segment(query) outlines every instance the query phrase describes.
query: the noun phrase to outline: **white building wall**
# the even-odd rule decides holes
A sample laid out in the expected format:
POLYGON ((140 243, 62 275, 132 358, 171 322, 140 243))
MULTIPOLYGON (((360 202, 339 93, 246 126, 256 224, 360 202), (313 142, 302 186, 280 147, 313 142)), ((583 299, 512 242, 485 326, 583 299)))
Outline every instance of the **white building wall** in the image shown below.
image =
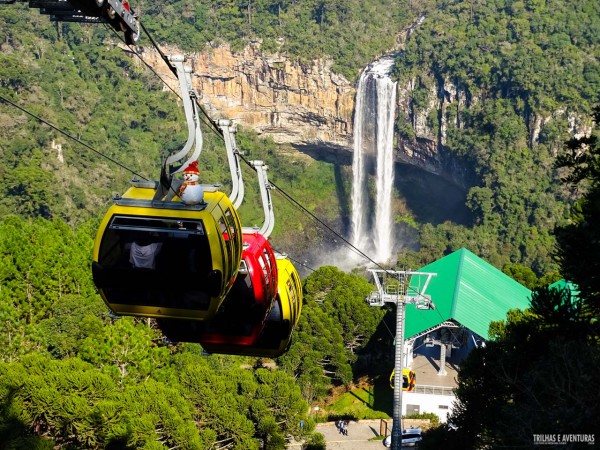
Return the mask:
POLYGON ((456 399, 455 395, 448 395, 430 394, 415 392, 402 392, 402 415, 414 414, 414 406, 419 407, 419 413, 434 413, 439 417, 441 422, 447 422, 448 415, 452 412, 453 406, 456 399))

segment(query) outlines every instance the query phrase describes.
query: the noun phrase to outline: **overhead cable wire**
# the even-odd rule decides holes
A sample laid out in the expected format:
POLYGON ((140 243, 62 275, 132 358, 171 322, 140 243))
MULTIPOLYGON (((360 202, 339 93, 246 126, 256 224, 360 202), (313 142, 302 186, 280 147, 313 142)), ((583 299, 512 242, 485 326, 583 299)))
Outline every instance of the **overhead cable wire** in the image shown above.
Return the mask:
MULTIPOLYGON (((122 36, 106 24, 104 25, 109 29, 122 41, 124 45, 127 45, 131 52, 137 56, 147 68, 153 72, 163 83, 166 87, 174 93, 177 97, 181 99, 181 95, 171 87, 169 83, 148 63, 144 60, 137 49, 126 43, 122 36)), ((207 113, 197 99, 195 99, 196 104, 207 120, 200 119, 207 127, 223 140, 223 136, 207 113)), ((140 25, 150 40, 153 46, 157 51, 163 60, 174 74, 177 78, 177 74, 176 70, 166 56, 158 46, 154 40, 150 35, 141 22, 140 25)))
MULTIPOLYGON (((452 327, 445 327, 454 338, 457 342, 461 342, 460 341, 459 337, 455 334, 452 327)), ((449 321, 447 320, 449 319, 444 319, 441 314, 437 308, 434 308, 437 313, 442 321, 443 322, 449 321)))
POLYGON ((304 267, 313 272, 314 272, 317 270, 312 268, 303 262, 302 262, 291 257, 285 252, 281 252, 274 248, 275 251, 283 255, 287 258, 296 263, 304 267))
POLYGON ((127 45, 131 52, 137 56, 143 64, 161 80, 165 86, 173 92, 177 96, 181 99, 180 94, 170 86, 152 66, 144 60, 135 47, 129 44, 127 44, 123 37, 113 28, 108 25, 109 24, 104 23, 104 25, 107 29, 111 31, 122 41, 124 45, 127 45))
MULTIPOLYGON (((175 67, 171 63, 168 58, 160 48, 156 42, 142 23, 140 21, 140 26, 150 41, 153 46, 157 51, 163 60, 167 65, 172 72, 177 76, 177 72, 175 67)), ((222 133, 218 128, 216 124, 211 118, 205 110, 204 106, 199 103, 198 99, 195 99, 196 104, 209 123, 204 122, 212 131, 218 135, 223 139, 222 133)))
MULTIPOLYGON (((137 49, 131 45, 126 43, 122 36, 116 32, 117 31, 105 24, 106 28, 111 30, 130 50, 134 54, 140 59, 145 66, 161 80, 166 87, 170 90, 181 100, 182 100, 180 93, 173 89, 167 81, 148 63, 144 60, 137 49)), ((214 123, 203 109, 197 98, 195 99, 196 104, 203 113, 207 120, 203 120, 201 116, 198 118, 224 142, 224 138, 220 131, 214 129, 214 123)), ((156 44, 147 31, 145 31, 154 46, 161 57, 172 71, 175 69, 159 47, 156 44)), ((177 76, 176 69, 174 74, 177 76)), ((142 27, 144 26, 140 23, 142 27)))
POLYGON ((362 251, 355 246, 340 234, 329 226, 290 195, 274 183, 270 181, 270 184, 274 186, 289 202, 295 205, 321 225, 323 227, 332 233, 340 239, 355 252, 372 263, 376 266, 383 270, 387 272, 389 270, 386 269, 362 251))
POLYGON ((168 58, 162 51, 158 45, 142 23, 140 21, 140 26, 146 35, 149 39, 151 43, 158 52, 161 57, 175 76, 177 77, 177 72, 175 68, 171 63, 168 58))
POLYGON ((381 322, 382 322, 387 330, 391 337, 395 339, 396 337, 396 335, 392 333, 389 327, 385 321, 385 317, 383 317, 381 322))
POLYGON ((36 115, 24 108, 1 95, 0 96, 0 100, 18 109, 42 123, 47 125, 67 137, 85 147, 104 158, 105 158, 136 176, 144 180, 148 181, 148 178, 145 177, 111 157, 97 150, 93 147, 55 125, 36 115))

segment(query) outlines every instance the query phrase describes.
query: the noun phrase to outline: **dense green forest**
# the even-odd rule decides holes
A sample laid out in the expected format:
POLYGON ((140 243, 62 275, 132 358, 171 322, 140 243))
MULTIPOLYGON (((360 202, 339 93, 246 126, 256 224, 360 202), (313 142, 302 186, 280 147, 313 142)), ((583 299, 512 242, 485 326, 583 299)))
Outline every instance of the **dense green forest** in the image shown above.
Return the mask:
MULTIPOLYGON (((134 175, 10 106, 0 102, 0 364, 0 441, 4 448, 184 448, 281 449, 291 437, 312 439, 313 422, 307 405, 324 397, 333 384, 347 384, 366 369, 360 361, 385 312, 364 304, 372 286, 361 276, 346 274, 328 265, 305 278, 302 316, 289 351, 273 365, 258 359, 203 354, 199 345, 168 345, 150 320, 109 319, 89 273, 91 248, 99 217, 135 174, 156 179, 161 158, 186 142, 183 112, 173 95, 138 59, 118 48, 116 36, 103 26, 56 24, 21 4, 0 6, 0 94, 58 126, 134 171, 134 175)), ((146 26, 160 40, 193 52, 222 41, 237 48, 261 39, 263 52, 282 51, 305 62, 315 57, 333 57, 334 69, 353 81, 366 64, 395 47, 396 34, 424 15, 398 59, 396 76, 400 81, 417 78, 412 107, 424 109, 426 96, 436 81, 449 80, 466 94, 465 104, 448 113, 448 150, 472 172, 476 181, 467 194, 467 205, 473 213, 473 224, 423 223, 404 218, 419 234, 420 250, 402 252, 398 264, 418 268, 464 245, 531 288, 565 275, 581 287, 580 301, 572 309, 566 295, 540 291, 532 301, 532 311, 511 313, 506 324, 495 324, 495 344, 475 354, 461 374, 460 401, 455 421, 479 442, 465 442, 442 427, 434 437, 468 448, 499 443, 511 446, 505 431, 520 418, 535 416, 527 406, 531 397, 557 387, 543 382, 542 373, 576 374, 586 392, 600 392, 592 375, 598 370, 597 323, 597 248, 586 243, 596 242, 598 153, 583 164, 562 147, 572 131, 571 116, 587 124, 600 88, 598 57, 600 29, 598 2, 528 1, 463 2, 433 1, 223 1, 163 0, 138 4, 146 26), (513 396, 522 386, 509 380, 541 380, 536 390, 513 396), (494 395, 494 403, 479 402, 481 381, 494 395), (515 369, 502 380, 484 365, 515 369), (577 185, 563 183, 560 178, 575 170, 577 185), (533 139, 537 117, 549 117, 533 139)), ((337 203, 335 166, 307 159, 243 129, 238 135, 239 145, 253 159, 264 159, 271 167, 270 177, 330 224, 349 207, 337 203)), ((324 235, 311 219, 275 193, 276 226, 273 242, 282 251, 311 249, 324 235)), ((202 162, 203 182, 222 182, 227 179, 222 141, 207 128, 202 162)), ((250 190, 240 212, 245 226, 262 221, 251 172, 244 168, 250 190)), ((600 402, 577 391, 578 405, 588 411, 569 432, 585 431, 600 402)), ((398 139, 416 139, 407 118, 398 118, 398 139)), ((561 398, 540 404, 536 413, 568 407, 561 398)), ((434 113, 428 119, 432 130, 443 119, 434 113)), ((547 413, 538 420, 553 423, 560 419, 547 413)), ((597 149, 597 140, 585 143, 597 149)))
POLYGON ((313 423, 308 414, 308 402, 324 397, 333 383, 351 383, 359 352, 370 340, 385 312, 368 307, 364 300, 372 288, 365 279, 343 273, 333 267, 323 267, 306 279, 302 317, 289 352, 279 359, 277 371, 259 359, 215 355, 204 356, 198 344, 170 345, 164 342, 152 321, 128 318, 108 319, 105 305, 95 291, 88 268, 94 229, 89 223, 73 229, 62 220, 28 219, 8 215, 0 223, 0 314, 2 354, 0 358, 0 438, 4 448, 53 448, 56 444, 66 448, 172 448, 206 449, 217 443, 237 449, 282 448, 287 438, 309 436, 313 423))

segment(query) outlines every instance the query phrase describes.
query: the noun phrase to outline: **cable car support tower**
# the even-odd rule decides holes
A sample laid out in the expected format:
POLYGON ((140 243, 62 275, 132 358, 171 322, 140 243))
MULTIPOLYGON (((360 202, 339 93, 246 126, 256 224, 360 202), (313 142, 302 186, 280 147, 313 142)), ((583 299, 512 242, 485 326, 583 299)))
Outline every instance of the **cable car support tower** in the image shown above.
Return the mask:
MULTIPOLYGON (((436 309, 430 296, 425 294, 427 288, 432 277, 438 275, 434 273, 405 271, 390 271, 375 269, 368 269, 373 275, 377 289, 366 300, 372 306, 382 306, 387 303, 396 304, 395 374, 402 374, 403 364, 405 309, 407 304, 413 304, 418 309, 423 310, 436 309), (414 277, 416 283, 412 282, 414 277)), ((402 427, 401 423, 402 411, 402 376, 395 376, 394 381, 393 419, 391 450, 400 450, 402 445, 402 427)))

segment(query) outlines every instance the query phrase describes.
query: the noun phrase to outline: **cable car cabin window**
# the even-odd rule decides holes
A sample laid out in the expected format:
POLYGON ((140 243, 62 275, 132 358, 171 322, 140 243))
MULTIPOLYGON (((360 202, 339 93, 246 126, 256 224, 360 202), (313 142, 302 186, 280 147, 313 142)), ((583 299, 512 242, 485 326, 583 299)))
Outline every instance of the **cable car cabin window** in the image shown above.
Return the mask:
POLYGON ((265 279, 269 278, 268 277, 268 274, 267 263, 264 258, 264 254, 258 256, 258 261, 260 265, 265 279))
MULTIPOLYGON (((234 261, 233 255, 232 242, 232 237, 231 231, 222 215, 218 220, 219 227, 221 231, 225 245, 224 251, 225 253, 224 263, 226 267, 223 268, 225 273, 231 273, 228 266, 230 264, 234 261)), ((226 284, 230 280, 223 280, 226 284)))
POLYGON ((268 284, 271 288, 271 295, 275 295, 277 290, 278 278, 277 268, 275 260, 273 253, 267 253, 267 261, 269 261, 270 273, 268 284))
POLYGON ((403 375, 402 389, 405 390, 407 390, 409 386, 409 384, 408 377, 405 375, 403 375))
POLYGON ((243 259, 240 261, 239 274, 248 274, 248 266, 245 260, 243 259))
POLYGON ((270 256, 270 254, 267 248, 263 249, 262 257, 264 258, 265 264, 265 277, 268 279, 272 278, 273 272, 273 263, 274 263, 270 256))
POLYGON ((296 292, 301 292, 302 286, 301 288, 301 283, 295 271, 290 273, 290 278, 291 278, 296 289, 296 292))
POLYGON ((269 252, 267 248, 266 247, 263 251, 263 256, 266 263, 266 269, 265 276, 269 283, 270 283, 274 282, 275 274, 274 268, 275 266, 275 262, 273 258, 273 254, 269 252))
POLYGON ((113 217, 100 243, 98 264, 94 269, 94 278, 98 287, 102 289, 110 303, 120 304, 202 310, 208 310, 211 296, 209 278, 212 268, 211 250, 202 220, 117 215, 113 217), (176 280, 189 280, 189 282, 172 282, 176 280))
POLYGON ((239 266, 236 262, 241 258, 241 248, 242 244, 241 239, 238 239, 237 232, 239 225, 234 217, 230 208, 227 208, 224 212, 222 217, 219 220, 219 225, 221 229, 226 248, 227 258, 226 257, 227 264, 233 264, 232 271, 226 270, 225 273, 231 273, 233 276, 231 280, 224 280, 225 283, 233 283, 239 266))
POLYGON ((270 281, 270 273, 272 273, 272 270, 269 264, 268 265, 269 260, 265 250, 262 254, 258 255, 258 261, 263 273, 263 277, 261 279, 263 285, 263 289, 264 295, 270 294, 267 289, 270 281))
POLYGON ((287 287, 288 293, 290 300, 291 305, 295 305, 296 303, 295 289, 294 288, 293 281, 291 278, 287 280, 287 287))
POLYGON ((231 247, 232 255, 232 262, 236 259, 235 255, 241 255, 241 242, 238 238, 236 234, 239 227, 240 226, 236 226, 236 221, 234 217, 230 208, 226 209, 224 214, 225 220, 229 229, 229 243, 231 247))
POLYGON ((231 240, 235 242, 235 237, 236 230, 235 221, 233 217, 230 209, 228 208, 225 212, 224 216, 231 233, 231 240))
POLYGON ((297 296, 298 293, 301 292, 301 284, 295 272, 290 272, 290 278, 288 281, 288 289, 290 292, 290 300, 293 308, 296 312, 295 315, 297 316, 300 305, 297 296))
POLYGON ((286 306, 288 310, 290 325, 291 328, 296 321, 297 315, 298 310, 296 305, 298 304, 297 293, 292 278, 288 278, 286 282, 285 288, 287 292, 288 301, 286 306))

